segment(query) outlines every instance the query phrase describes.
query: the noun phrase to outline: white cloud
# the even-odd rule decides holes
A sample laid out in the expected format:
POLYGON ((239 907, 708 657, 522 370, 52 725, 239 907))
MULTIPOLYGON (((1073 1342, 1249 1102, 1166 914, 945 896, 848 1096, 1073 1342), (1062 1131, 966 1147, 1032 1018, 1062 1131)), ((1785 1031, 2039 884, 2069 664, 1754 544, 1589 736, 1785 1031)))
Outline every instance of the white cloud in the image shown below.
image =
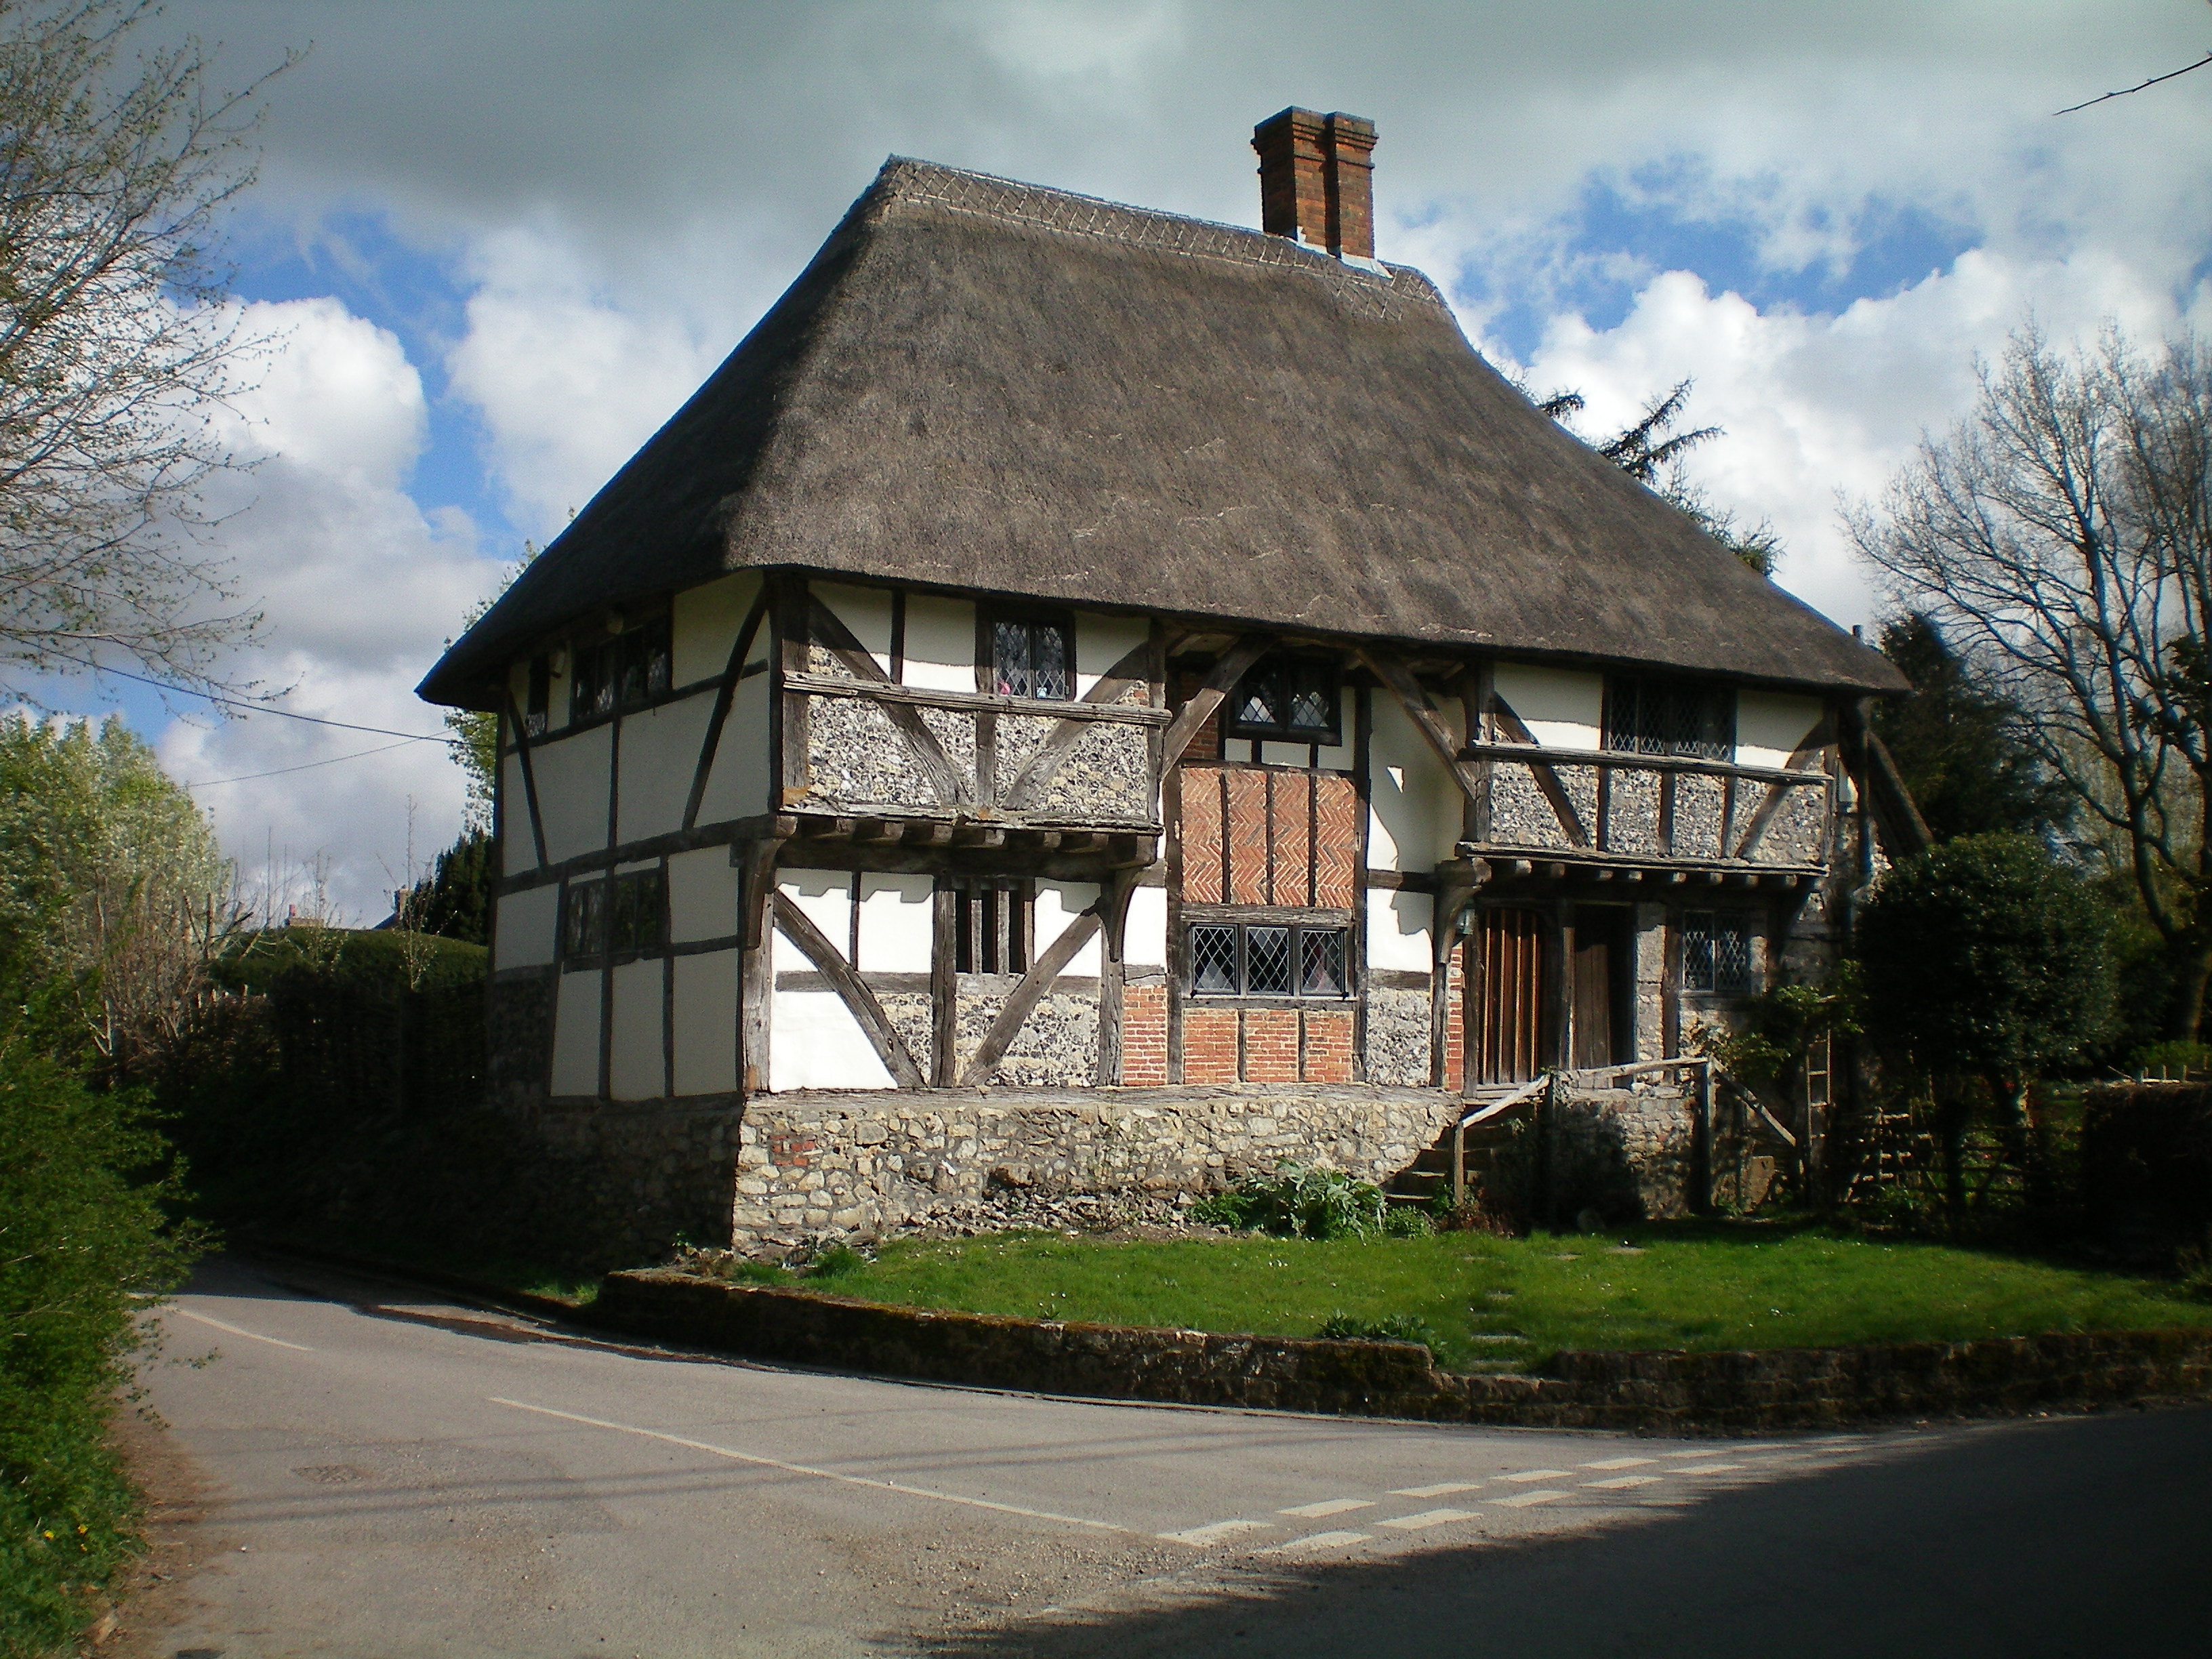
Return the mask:
MULTIPOLYGON (((1712 294, 1693 272, 1669 271, 1647 284, 1618 327, 1597 331, 1576 314, 1554 318, 1524 371, 1537 391, 1571 386, 1589 399, 1577 426, 1592 435, 1618 430, 1683 377, 1696 379, 1686 423, 1723 427, 1726 434, 1693 452, 1686 470, 1720 505, 1773 522, 1786 547, 1782 583, 1840 622, 1869 622, 1875 607, 1869 583, 1852 559, 1837 520, 1837 495, 1874 499, 1924 430, 1948 428, 1973 398, 1975 357, 1993 358, 2031 312, 2055 342, 2089 341, 2106 318, 2150 337, 2177 321, 2172 299, 2122 262, 2094 253, 2058 262, 2021 262, 1977 251, 1893 297, 1860 300, 1834 316, 1758 309, 1735 293, 1712 294)), ((1489 354, 1513 366, 1501 346, 1489 354)))
MULTIPOLYGON (((427 520, 403 488, 424 439, 424 401, 420 379, 396 339, 327 299, 247 307, 245 325, 273 343, 259 385, 240 398, 230 441, 258 466, 226 483, 221 541, 240 597, 263 607, 264 645, 233 663, 231 674, 286 693, 277 705, 295 714, 406 732, 441 733, 437 716, 411 690, 469 606, 496 580, 496 566, 478 555, 472 525, 457 514, 427 520)), ((289 866, 325 858, 332 896, 346 914, 376 921, 407 863, 408 798, 421 803, 415 830, 418 860, 448 842, 459 829, 463 781, 441 744, 412 743, 358 759, 336 759, 389 744, 385 738, 258 713, 217 724, 196 717, 172 721, 155 741, 165 766, 213 811, 225 848, 259 887, 265 858, 289 866)))

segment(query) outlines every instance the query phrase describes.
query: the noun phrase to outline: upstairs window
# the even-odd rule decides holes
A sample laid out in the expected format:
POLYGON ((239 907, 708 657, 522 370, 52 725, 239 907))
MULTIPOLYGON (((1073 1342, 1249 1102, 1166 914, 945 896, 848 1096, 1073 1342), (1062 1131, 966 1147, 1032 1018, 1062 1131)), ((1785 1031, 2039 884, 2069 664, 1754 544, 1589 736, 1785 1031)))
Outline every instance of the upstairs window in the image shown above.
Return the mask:
POLYGON ((955 921, 955 968, 960 973, 1024 974, 1030 964, 1034 929, 1034 892, 1026 881, 977 879, 962 882, 957 887, 955 921))
POLYGON ((657 867, 569 884, 567 890, 562 938, 563 955, 569 966, 586 965, 607 956, 656 954, 664 948, 667 935, 667 902, 665 871, 657 867))
POLYGON ((1741 911, 1686 911, 1682 918, 1682 964, 1684 989, 1724 994, 1749 994, 1755 989, 1753 958, 1753 931, 1750 913, 1741 911))
POLYGON ((1316 658, 1279 657, 1265 659, 1246 674, 1230 705, 1230 732, 1236 736, 1334 746, 1339 742, 1338 679, 1334 663, 1316 658))
POLYGON ((544 735, 549 726, 550 700, 551 665, 550 654, 541 653, 531 659, 528 672, 527 702, 524 721, 525 735, 533 738, 544 735))
POLYGON ((580 721, 623 708, 638 708, 667 695, 672 686, 671 625, 664 616, 592 646, 580 646, 572 653, 571 720, 580 721))
POLYGON ((1052 701, 1073 701, 1074 696, 1072 628, 1064 621, 1002 617, 990 620, 988 629, 994 688, 998 695, 1052 701))
POLYGON ((1702 682, 1650 678, 1613 677, 1607 682, 1604 746, 1612 751, 1731 762, 1735 758, 1736 702, 1734 689, 1702 682))
POLYGON ((1189 927, 1189 990, 1194 998, 1237 997, 1340 1000, 1353 994, 1348 974, 1350 930, 1340 924, 1206 922, 1189 927))

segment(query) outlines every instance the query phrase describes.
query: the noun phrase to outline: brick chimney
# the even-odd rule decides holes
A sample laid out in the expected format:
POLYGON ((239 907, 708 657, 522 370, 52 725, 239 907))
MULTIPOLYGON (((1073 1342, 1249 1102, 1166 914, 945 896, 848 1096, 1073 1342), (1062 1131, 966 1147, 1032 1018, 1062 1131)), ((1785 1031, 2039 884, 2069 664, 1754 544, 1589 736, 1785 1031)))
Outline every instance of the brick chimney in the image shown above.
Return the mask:
POLYGON ((1255 126, 1252 145, 1260 156, 1263 228, 1269 234, 1283 235, 1348 260, 1374 259, 1371 155, 1377 137, 1373 122, 1338 112, 1325 115, 1293 106, 1255 126))

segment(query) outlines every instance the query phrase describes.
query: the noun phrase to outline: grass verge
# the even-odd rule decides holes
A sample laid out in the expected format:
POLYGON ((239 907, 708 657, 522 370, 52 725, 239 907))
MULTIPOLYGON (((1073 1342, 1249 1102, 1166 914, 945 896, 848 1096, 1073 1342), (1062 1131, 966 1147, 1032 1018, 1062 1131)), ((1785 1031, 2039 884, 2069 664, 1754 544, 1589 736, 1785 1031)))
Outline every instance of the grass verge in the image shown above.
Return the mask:
POLYGON ((1129 1243, 1037 1234, 896 1242, 821 1287, 870 1300, 989 1314, 1306 1337, 1335 1318, 1359 1324, 1424 1321, 1439 1362, 1449 1369, 1514 1370, 1540 1362, 1559 1349, 1726 1349, 1842 1346, 1918 1340, 1960 1340, 2041 1333, 2212 1325, 2212 1306, 2187 1297, 2173 1283, 1985 1249, 1856 1237, 1810 1224, 1658 1224, 1607 1236, 1509 1239, 1474 1234, 1315 1242, 1255 1237, 1129 1243))

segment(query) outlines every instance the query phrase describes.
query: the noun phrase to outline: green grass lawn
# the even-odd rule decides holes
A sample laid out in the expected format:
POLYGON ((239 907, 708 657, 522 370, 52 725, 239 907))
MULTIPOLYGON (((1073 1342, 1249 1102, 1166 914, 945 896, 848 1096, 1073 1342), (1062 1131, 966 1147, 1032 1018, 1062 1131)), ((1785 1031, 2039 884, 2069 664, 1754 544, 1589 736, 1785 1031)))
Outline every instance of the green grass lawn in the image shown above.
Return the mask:
POLYGON ((1837 1346, 1903 1340, 1961 1340, 2048 1332, 2212 1324, 2212 1306, 2186 1298, 2170 1283, 1990 1250, 1848 1237, 1813 1226, 1691 1223, 1647 1226, 1623 1234, 1504 1239, 1462 1232, 1427 1238, 1309 1242, 1251 1237, 1128 1243, 1037 1234, 891 1243, 877 1261, 819 1280, 819 1289, 875 1301, 1014 1316, 1307 1337, 1340 1312, 1365 1321, 1413 1315, 1436 1331, 1438 1361, 1449 1368, 1520 1369, 1562 1349, 1711 1349, 1837 1346))

